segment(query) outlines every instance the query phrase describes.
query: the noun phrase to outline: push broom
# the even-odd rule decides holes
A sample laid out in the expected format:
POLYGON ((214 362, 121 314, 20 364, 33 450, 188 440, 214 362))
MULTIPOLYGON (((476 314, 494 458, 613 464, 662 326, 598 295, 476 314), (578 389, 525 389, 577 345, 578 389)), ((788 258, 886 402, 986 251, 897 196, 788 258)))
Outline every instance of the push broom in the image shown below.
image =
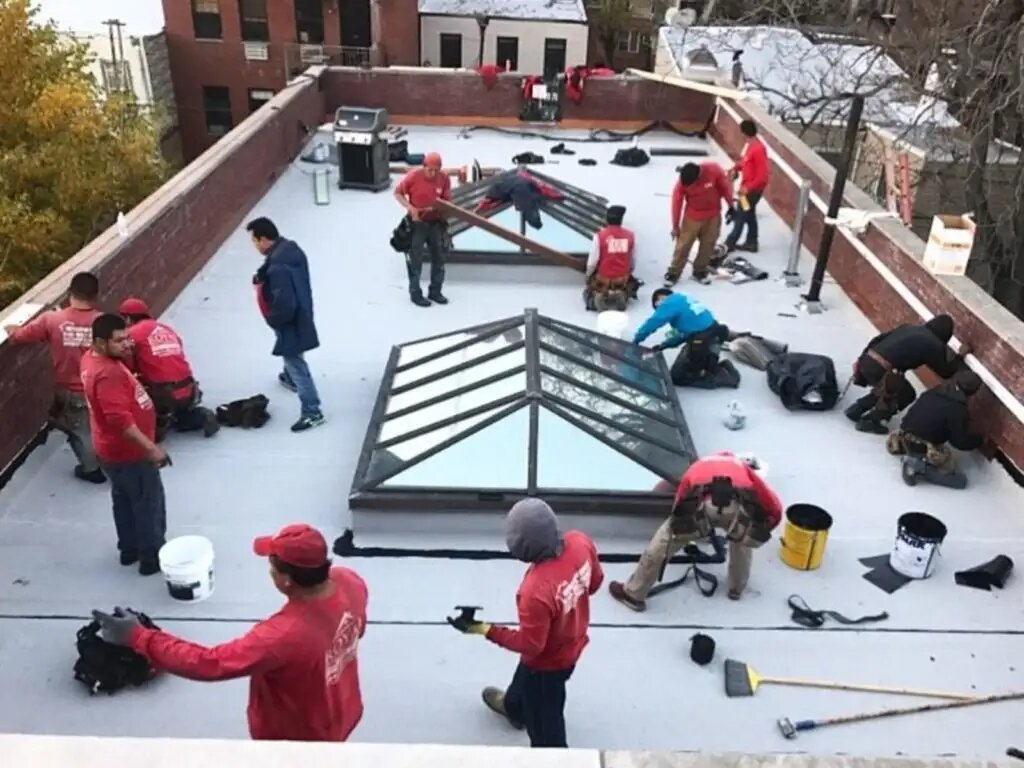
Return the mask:
POLYGON ((863 684, 791 678, 760 676, 750 665, 730 659, 725 661, 725 685, 727 697, 746 697, 753 696, 761 684, 770 684, 880 693, 925 697, 964 701, 974 701, 977 697, 969 694, 863 684))

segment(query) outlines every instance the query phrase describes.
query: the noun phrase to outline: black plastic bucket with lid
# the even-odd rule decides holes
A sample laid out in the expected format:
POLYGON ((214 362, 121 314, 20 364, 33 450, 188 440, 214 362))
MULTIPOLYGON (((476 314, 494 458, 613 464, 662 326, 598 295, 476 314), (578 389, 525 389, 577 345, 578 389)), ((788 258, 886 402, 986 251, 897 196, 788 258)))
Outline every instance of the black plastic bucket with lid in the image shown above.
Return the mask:
POLYGON ((901 515, 898 521, 897 535, 890 558, 890 566, 897 572, 912 579, 925 579, 933 574, 941 554, 941 545, 948 533, 946 525, 936 518, 923 512, 911 512, 901 515))

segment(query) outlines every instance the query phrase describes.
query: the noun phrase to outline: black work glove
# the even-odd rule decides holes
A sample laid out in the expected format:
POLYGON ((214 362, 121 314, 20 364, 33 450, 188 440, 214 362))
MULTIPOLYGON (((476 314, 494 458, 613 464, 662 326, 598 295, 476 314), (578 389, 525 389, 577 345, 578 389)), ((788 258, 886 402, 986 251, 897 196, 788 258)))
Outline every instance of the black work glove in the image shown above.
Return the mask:
POLYGON ((731 224, 735 221, 736 213, 735 208, 731 207, 726 210, 724 217, 727 224, 731 224))
POLYGON ((456 617, 447 617, 447 622, 455 629, 464 634, 486 635, 491 628, 491 624, 475 620, 469 620, 461 615, 456 617))
POLYGON ((134 629, 143 626, 138 618, 133 612, 127 612, 118 606, 112 615, 96 610, 92 612, 93 619, 100 625, 102 639, 109 643, 124 646, 129 645, 134 629))

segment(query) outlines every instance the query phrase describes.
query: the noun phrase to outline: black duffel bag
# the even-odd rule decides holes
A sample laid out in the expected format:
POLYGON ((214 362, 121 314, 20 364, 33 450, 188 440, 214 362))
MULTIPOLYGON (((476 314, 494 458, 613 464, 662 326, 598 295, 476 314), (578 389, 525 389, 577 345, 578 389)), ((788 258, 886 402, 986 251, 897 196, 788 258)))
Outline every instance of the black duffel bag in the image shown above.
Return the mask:
POLYGON ((832 409, 839 400, 839 390, 833 361, 828 356, 800 353, 786 353, 773 358, 767 365, 767 379, 770 389, 778 395, 783 405, 790 410, 800 410, 823 411, 832 409))

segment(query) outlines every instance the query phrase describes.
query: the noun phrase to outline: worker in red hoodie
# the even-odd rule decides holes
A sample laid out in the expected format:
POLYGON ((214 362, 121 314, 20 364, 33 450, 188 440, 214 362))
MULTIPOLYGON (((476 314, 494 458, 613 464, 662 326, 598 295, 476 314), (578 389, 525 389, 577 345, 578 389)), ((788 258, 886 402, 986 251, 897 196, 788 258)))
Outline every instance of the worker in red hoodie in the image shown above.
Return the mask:
POLYGON ((598 311, 611 310, 625 311, 630 295, 635 298, 636 292, 633 282, 633 271, 635 267, 635 236, 632 231, 622 226, 626 208, 617 204, 608 208, 606 214, 607 225, 595 234, 585 270, 587 280, 584 292, 585 309, 598 311))
POLYGON ((72 277, 69 289, 69 305, 64 308, 46 312, 22 326, 9 325, 4 328, 9 340, 16 344, 45 343, 49 345, 54 373, 54 397, 49 416, 49 424, 66 435, 70 446, 78 461, 73 473, 78 478, 98 485, 106 481, 93 449, 89 425, 89 417, 80 374, 80 365, 83 355, 91 345, 93 320, 102 313, 95 307, 99 291, 99 279, 91 273, 83 272, 72 277))
POLYGON ((710 283, 709 267, 721 226, 723 201, 727 205, 726 222, 731 223, 733 216, 733 192, 725 172, 717 162, 708 161, 698 164, 688 163, 679 168, 679 176, 672 193, 671 209, 672 223, 671 235, 675 243, 671 265, 665 275, 666 285, 672 286, 678 281, 687 262, 694 243, 698 242, 698 252, 693 268, 693 279, 704 284, 710 283))
POLYGON ((157 410, 157 434, 161 438, 172 425, 179 432, 203 430, 205 437, 215 435, 219 428, 215 413, 211 410, 200 406, 202 394, 184 352, 182 340, 171 327, 151 317, 147 305, 139 298, 128 298, 121 303, 119 313, 126 320, 131 347, 126 362, 145 387, 157 410))
POLYGON ((489 686, 482 691, 483 701, 491 710, 507 719, 515 728, 526 728, 532 747, 567 747, 564 715, 566 685, 588 641, 589 617, 589 599, 601 586, 603 574, 594 543, 585 533, 574 530, 560 536, 558 521, 550 506, 541 499, 527 498, 516 503, 507 516, 506 541, 509 551, 521 561, 530 563, 516 596, 519 628, 504 627, 460 617, 447 619, 450 624, 463 633, 481 635, 500 647, 520 654, 520 662, 506 691, 489 686))
POLYGON ((633 573, 625 583, 614 581, 608 585, 613 598, 635 611, 642 612, 646 609, 646 597, 663 572, 666 563, 673 555, 688 544, 710 537, 716 528, 723 530, 728 541, 728 597, 738 601, 749 580, 753 550, 767 542, 781 518, 782 504, 752 465, 752 459, 739 458, 728 452, 720 452, 698 460, 687 469, 678 485, 670 517, 659 527, 633 573))
POLYGON ((269 558, 271 581, 288 600, 278 612, 253 627, 243 637, 212 647, 195 644, 160 630, 144 628, 131 612, 115 611, 115 615, 93 612, 106 641, 129 647, 149 660, 155 669, 198 681, 215 681, 250 677, 248 719, 251 738, 259 740, 345 741, 360 721, 364 711, 359 682, 357 653, 359 642, 365 633, 368 592, 365 582, 352 570, 331 566, 326 542, 321 533, 307 524, 288 525, 275 535, 256 538, 252 547, 257 555, 269 558))
POLYGON ((737 249, 756 253, 758 249, 758 228, 756 209, 769 180, 770 168, 766 149, 762 140, 757 137, 757 125, 752 120, 743 120, 740 124, 740 131, 747 138, 740 161, 730 170, 730 176, 734 179, 738 176, 740 180, 737 209, 735 212, 733 229, 726 239, 725 244, 729 252, 737 249), (739 241, 746 229, 746 239, 743 243, 739 241))

